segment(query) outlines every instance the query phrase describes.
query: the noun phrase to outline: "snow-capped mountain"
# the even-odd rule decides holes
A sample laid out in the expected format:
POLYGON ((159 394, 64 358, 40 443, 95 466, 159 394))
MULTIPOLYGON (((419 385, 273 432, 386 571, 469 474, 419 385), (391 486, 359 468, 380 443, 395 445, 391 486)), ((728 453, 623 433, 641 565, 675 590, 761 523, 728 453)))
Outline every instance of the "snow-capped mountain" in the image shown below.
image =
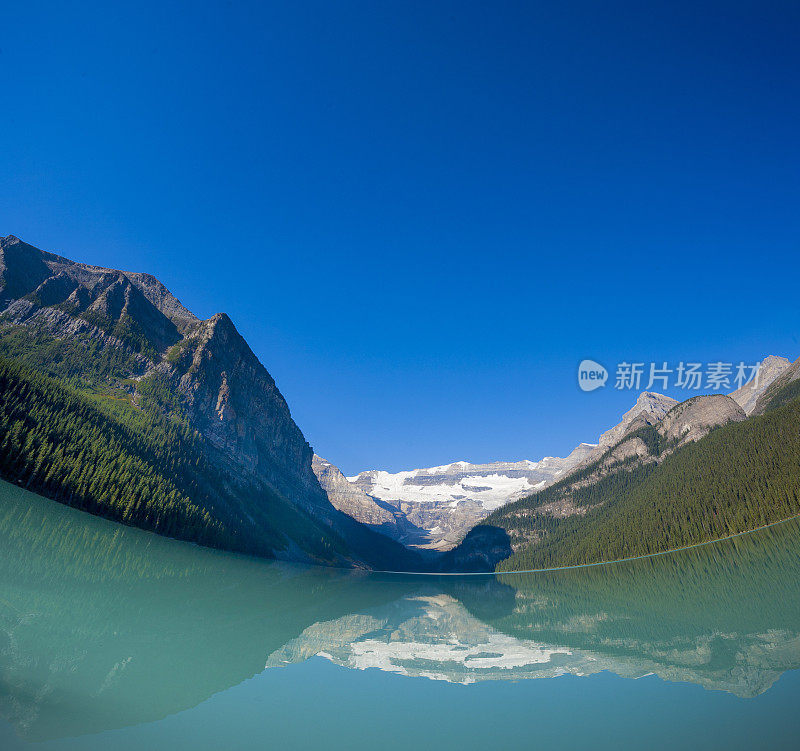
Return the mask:
POLYGON ((371 470, 346 478, 350 483, 386 507, 394 507, 407 521, 400 541, 414 547, 447 550, 455 545, 469 529, 497 508, 550 484, 585 458, 596 446, 584 443, 575 448, 566 458, 546 457, 539 461, 498 462, 477 464, 461 461, 434 467, 392 473, 381 470, 371 470))

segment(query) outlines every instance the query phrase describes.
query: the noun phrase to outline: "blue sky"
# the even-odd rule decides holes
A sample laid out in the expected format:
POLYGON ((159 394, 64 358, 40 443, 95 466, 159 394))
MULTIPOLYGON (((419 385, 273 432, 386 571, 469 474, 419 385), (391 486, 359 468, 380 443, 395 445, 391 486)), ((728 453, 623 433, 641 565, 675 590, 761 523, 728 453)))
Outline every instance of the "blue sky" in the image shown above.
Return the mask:
POLYGON ((576 388, 576 363, 589 356, 611 368, 621 360, 753 360, 769 353, 800 356, 798 292, 800 208, 800 6, 796 2, 534 3, 404 2, 7 4, 0 47, 0 231, 84 262, 154 273, 201 317, 227 311, 277 381, 309 442, 347 473, 375 467, 395 470, 459 460, 532 459, 565 452, 614 423, 636 395, 608 387, 587 395, 576 388))

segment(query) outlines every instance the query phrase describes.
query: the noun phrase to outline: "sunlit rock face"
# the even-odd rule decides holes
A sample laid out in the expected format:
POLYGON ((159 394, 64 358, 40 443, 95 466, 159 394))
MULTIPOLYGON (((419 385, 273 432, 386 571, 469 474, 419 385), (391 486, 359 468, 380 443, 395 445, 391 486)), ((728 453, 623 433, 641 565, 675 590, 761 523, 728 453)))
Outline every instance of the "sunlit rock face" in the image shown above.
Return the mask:
POLYGON ((631 409, 624 413, 619 423, 606 431, 599 437, 597 452, 601 453, 618 442, 625 434, 629 432, 635 421, 639 424, 654 424, 666 415, 678 402, 674 399, 655 392, 644 391, 640 393, 635 404, 631 409))
MULTIPOLYGON (((603 432, 599 437, 597 444, 593 445, 567 472, 563 473, 559 479, 568 475, 573 472, 587 467, 605 455, 607 451, 616 445, 628 434, 643 426, 658 424, 664 417, 678 402, 672 398, 655 392, 645 391, 639 394, 634 405, 622 415, 620 422, 603 432)), ((625 448, 624 452, 632 454, 640 453, 635 446, 625 448)))
POLYGON ((759 398, 778 377, 782 375, 791 364, 787 358, 774 355, 770 355, 761 362, 757 377, 729 394, 742 408, 747 415, 752 414, 759 398))
POLYGON ((781 394, 786 396, 787 392, 796 394, 797 382, 800 378, 800 358, 798 358, 779 373, 769 385, 760 392, 749 414, 760 415, 781 401, 781 394))
POLYGON ((732 422, 740 422, 746 418, 744 410, 729 396, 719 394, 699 396, 681 403, 672 409, 662 420, 658 426, 659 431, 668 442, 685 443, 698 440, 708 434, 711 429, 732 422))
POLYGON ((397 528, 398 524, 393 513, 377 503, 375 499, 368 495, 357 486, 349 482, 337 467, 321 457, 314 454, 312 464, 313 470, 320 484, 327 494, 330 501, 335 508, 347 514, 358 521, 371 526, 390 536, 397 537, 401 534, 397 528))

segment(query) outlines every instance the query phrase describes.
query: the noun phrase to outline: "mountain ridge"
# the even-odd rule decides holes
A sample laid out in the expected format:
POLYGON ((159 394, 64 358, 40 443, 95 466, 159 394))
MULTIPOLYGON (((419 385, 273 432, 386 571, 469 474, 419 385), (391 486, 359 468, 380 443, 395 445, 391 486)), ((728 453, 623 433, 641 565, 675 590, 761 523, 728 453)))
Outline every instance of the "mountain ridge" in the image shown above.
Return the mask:
MULTIPOLYGON (((446 553, 456 547, 473 528, 498 509, 525 496, 542 490, 602 460, 607 464, 647 459, 650 451, 641 439, 622 441, 626 436, 642 428, 655 426, 680 405, 692 402, 696 397, 680 402, 669 396, 646 390, 639 393, 634 404, 621 417, 618 423, 601 433, 596 443, 581 443, 565 458, 547 456, 538 461, 494 462, 478 465, 462 460, 447 464, 396 472, 370 469, 344 479, 371 499, 389 507, 397 518, 403 517, 406 526, 385 525, 381 531, 409 547, 446 553)), ((787 358, 770 355, 759 366, 759 378, 750 381, 729 395, 710 395, 730 419, 738 419, 753 412, 757 400, 775 380, 790 368, 787 358)), ((667 439, 679 444, 677 430, 685 431, 680 438, 695 440, 708 432, 702 418, 692 411, 697 426, 684 418, 667 439)), ((570 509, 562 504, 552 510, 566 514, 570 509)), ((676 412, 669 420, 679 421, 676 412)))
POLYGON ((634 557, 713 540, 787 518, 800 511, 797 465, 800 455, 796 426, 800 415, 800 398, 796 388, 800 366, 799 358, 774 389, 761 386, 771 401, 763 405, 763 413, 749 416, 731 396, 722 394, 698 395, 675 405, 654 425, 631 422, 616 444, 552 486, 497 510, 468 534, 462 543, 442 559, 443 570, 522 570, 593 563, 634 557))

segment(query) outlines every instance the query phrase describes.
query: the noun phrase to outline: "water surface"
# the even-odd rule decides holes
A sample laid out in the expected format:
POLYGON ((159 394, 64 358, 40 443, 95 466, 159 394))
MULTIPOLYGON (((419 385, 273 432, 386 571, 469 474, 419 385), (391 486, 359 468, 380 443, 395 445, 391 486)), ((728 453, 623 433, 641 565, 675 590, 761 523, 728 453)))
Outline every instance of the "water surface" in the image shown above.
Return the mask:
POLYGON ((407 748, 415 746, 464 749, 514 746, 528 748, 796 748, 800 742, 800 672, 800 606, 800 523, 792 522, 747 536, 671 555, 600 567, 534 574, 475 577, 429 577, 375 574, 278 564, 211 551, 106 522, 3 484, 0 492, 0 749, 104 749, 407 748))

